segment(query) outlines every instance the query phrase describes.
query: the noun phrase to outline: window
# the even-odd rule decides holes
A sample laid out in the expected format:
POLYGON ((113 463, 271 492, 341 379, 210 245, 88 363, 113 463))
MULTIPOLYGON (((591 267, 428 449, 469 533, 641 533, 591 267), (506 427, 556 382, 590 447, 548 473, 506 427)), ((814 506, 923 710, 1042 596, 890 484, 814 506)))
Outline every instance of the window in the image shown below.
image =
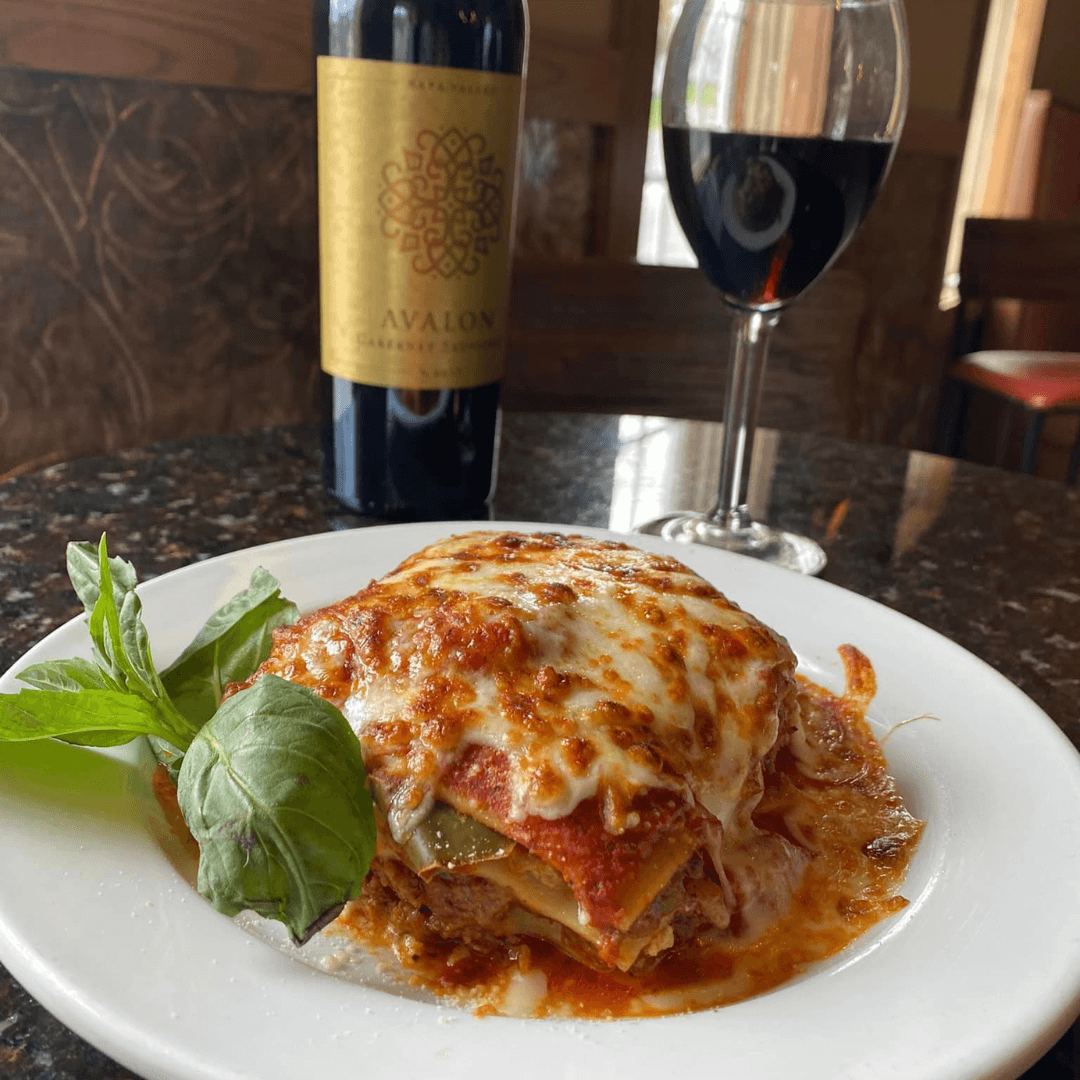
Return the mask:
POLYGON ((672 31, 682 9, 684 0, 661 0, 649 124, 637 254, 638 261, 645 264, 696 267, 697 260, 681 229, 669 196, 664 166, 662 142, 660 99, 665 58, 672 31))

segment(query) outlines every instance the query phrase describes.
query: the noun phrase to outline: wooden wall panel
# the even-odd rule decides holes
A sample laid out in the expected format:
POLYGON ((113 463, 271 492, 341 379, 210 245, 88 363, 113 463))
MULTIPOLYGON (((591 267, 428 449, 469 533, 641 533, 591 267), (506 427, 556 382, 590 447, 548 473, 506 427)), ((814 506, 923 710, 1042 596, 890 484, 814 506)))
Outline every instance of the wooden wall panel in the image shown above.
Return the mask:
POLYGON ((28 461, 60 459, 164 438, 247 428, 315 415, 316 247, 312 109, 304 99, 115 81, 65 78, 0 68, 0 473, 28 461))
MULTIPOLYGON (((952 316, 939 310, 938 301, 959 163, 958 157, 907 150, 902 143, 876 204, 832 272, 847 271, 859 276, 868 300, 849 355, 850 371, 838 383, 844 395, 845 435, 855 439, 921 448, 930 446, 938 396, 947 362, 952 316)), ((807 303, 814 301, 814 290, 807 295, 807 303)))
POLYGON ((1080 224, 1049 220, 969 219, 965 225, 963 256, 961 267, 961 294, 965 297, 1001 297, 1048 302, 1075 303, 1080 299, 1080 286, 1075 269, 1080 263, 1080 224), (1008 260, 1002 260, 999 255, 1006 248, 1009 252, 1008 260))
POLYGON ((1043 29, 1032 83, 1033 87, 1049 90, 1060 103, 1080 111, 1080 66, 1077 62, 1077 47, 1080 40, 1080 5, 1074 0, 1047 0, 1043 29))
MULTIPOLYGON (((311 36, 309 0, 122 0, 0 0, 0 63, 65 73, 157 80, 173 83, 291 93, 311 92, 311 36)), ((652 53, 647 18, 641 17, 639 0, 632 0, 634 31, 622 50, 611 45, 611 2, 588 4, 588 17, 534 0, 537 17, 531 45, 528 116, 614 125, 624 113, 620 90, 628 62, 637 63, 636 51, 647 50, 647 73, 651 79, 652 53)), ((655 27, 655 0, 645 0, 653 9, 651 26, 655 27)))
POLYGON ((610 38, 613 6, 616 0, 530 0, 529 9, 533 32, 540 36, 570 38, 584 45, 600 46, 606 44, 610 38))
MULTIPOLYGON (((534 37, 531 45, 525 107, 527 116, 570 121, 583 120, 598 124, 614 125, 619 122, 622 108, 620 89, 626 58, 620 51, 607 45, 587 46, 575 42, 534 37)), ((647 99, 643 108, 647 118, 648 106, 647 99)))
POLYGON ((981 37, 972 33, 984 17, 987 0, 904 0, 911 47, 911 106, 913 110, 938 112, 959 117, 967 116, 968 72, 978 61, 981 37))
MULTIPOLYGON (((0 402, 0 472, 156 440, 316 419, 318 414, 315 285, 316 248, 312 112, 310 98, 0 70, 0 402)), ((566 261, 521 265, 515 279, 507 407, 629 409, 705 418, 721 416, 728 318, 716 295, 696 271, 566 261)), ((764 421, 795 430, 842 431, 841 382, 867 299, 858 275, 834 273, 782 322, 768 381, 764 421)), ((547 198, 523 233, 520 252, 580 256, 591 138, 572 126, 552 125, 535 136, 535 191, 523 200, 547 198), (551 233, 555 220, 563 222, 563 237, 551 233)))
POLYGON ((616 126, 609 136, 606 179, 603 199, 599 208, 603 240, 597 249, 607 256, 629 259, 636 258, 646 153, 659 6, 659 0, 618 0, 612 31, 612 44, 620 53, 622 70, 619 82, 619 106, 616 126))
POLYGON ((963 153, 967 127, 966 123, 951 114, 928 110, 911 110, 906 119, 901 141, 902 151, 959 160, 963 153))
POLYGON ((181 0, 0 0, 0 61, 4 63, 62 72, 161 80, 178 83, 293 92, 306 91, 311 83, 309 0, 181 0))

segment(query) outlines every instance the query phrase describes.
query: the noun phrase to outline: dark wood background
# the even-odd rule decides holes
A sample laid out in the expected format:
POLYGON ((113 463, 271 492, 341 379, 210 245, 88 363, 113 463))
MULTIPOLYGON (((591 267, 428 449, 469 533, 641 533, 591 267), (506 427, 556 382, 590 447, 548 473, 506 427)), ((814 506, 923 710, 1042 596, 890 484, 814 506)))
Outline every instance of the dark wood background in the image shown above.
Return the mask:
MULTIPOLYGON (((317 417, 314 153, 307 0, 171 0, 0 0, 0 474, 131 444, 317 417)), ((531 54, 506 405, 510 407, 627 410, 718 419, 722 410, 727 319, 717 300, 696 272, 634 266, 658 0, 596 0, 591 6, 532 0, 535 28, 531 54)), ((928 446, 951 322, 936 305, 965 126, 961 117, 916 109, 879 202, 841 262, 780 322, 761 417, 768 425, 913 446, 928 446)))

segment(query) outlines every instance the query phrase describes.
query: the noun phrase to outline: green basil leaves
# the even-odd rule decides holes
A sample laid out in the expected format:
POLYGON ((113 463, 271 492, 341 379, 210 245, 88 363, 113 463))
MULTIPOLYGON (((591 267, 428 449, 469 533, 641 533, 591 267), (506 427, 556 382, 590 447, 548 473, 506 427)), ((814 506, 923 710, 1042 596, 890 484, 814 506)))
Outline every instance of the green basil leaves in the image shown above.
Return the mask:
POLYGON ((199 891, 221 912, 232 915, 246 908, 284 922, 300 945, 335 916, 346 901, 359 894, 375 848, 375 824, 359 743, 339 710, 309 690, 270 675, 218 706, 227 684, 248 679, 270 653, 272 629, 296 621, 297 607, 281 596, 279 582, 261 568, 252 575, 250 586, 214 613, 182 655, 160 675, 154 664, 131 563, 108 557, 104 534, 97 546, 76 542, 68 546, 68 575, 85 608, 95 662, 75 659, 35 664, 18 674, 33 689, 0 696, 0 740, 57 739, 90 746, 115 746, 145 735, 178 786, 179 802, 189 828, 200 845, 199 891))
POLYGON ((155 706, 136 695, 111 690, 83 689, 76 691, 25 690, 16 695, 0 695, 0 740, 19 741, 52 738, 92 746, 113 746, 128 742, 139 735, 154 735, 170 741, 176 738, 172 730, 161 721, 160 712, 155 706))
POLYGON ((154 666, 147 632, 141 617, 141 602, 135 591, 137 579, 133 566, 120 558, 109 558, 104 534, 96 548, 86 543, 68 544, 67 557, 69 577, 86 610, 95 663, 78 659, 35 664, 19 673, 20 680, 39 690, 0 696, 0 739, 56 738, 87 745, 110 746, 122 744, 141 734, 151 736, 183 751, 197 732, 198 725, 188 720, 173 704, 154 666), (109 722, 114 713, 118 723, 109 722))
POLYGON ((299 612, 294 604, 280 596, 280 586, 274 577, 260 567, 253 572, 249 588, 232 599, 210 617, 195 639, 175 662, 162 672, 161 680, 171 700, 189 721, 200 727, 214 715, 225 686, 248 678, 269 655, 272 629, 295 622, 299 612))
POLYGON ((178 788, 180 806, 189 828, 200 846, 198 889, 221 912, 231 916, 246 908, 286 924, 298 946, 338 914, 345 901, 359 895, 375 848, 375 824, 359 742, 339 710, 307 689, 269 674, 226 701, 193 741, 180 768, 178 788))

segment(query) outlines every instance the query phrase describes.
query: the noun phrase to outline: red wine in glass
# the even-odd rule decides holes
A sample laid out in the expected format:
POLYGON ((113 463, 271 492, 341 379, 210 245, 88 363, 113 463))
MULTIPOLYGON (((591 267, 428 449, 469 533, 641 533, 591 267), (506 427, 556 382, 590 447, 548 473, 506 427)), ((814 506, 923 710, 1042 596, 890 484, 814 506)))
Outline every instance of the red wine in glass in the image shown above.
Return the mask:
POLYGON ((732 306, 758 309, 781 305, 802 293, 820 276, 849 241, 872 204, 892 156, 895 143, 705 131, 665 126, 662 135, 671 197, 681 225, 705 275, 732 306))

